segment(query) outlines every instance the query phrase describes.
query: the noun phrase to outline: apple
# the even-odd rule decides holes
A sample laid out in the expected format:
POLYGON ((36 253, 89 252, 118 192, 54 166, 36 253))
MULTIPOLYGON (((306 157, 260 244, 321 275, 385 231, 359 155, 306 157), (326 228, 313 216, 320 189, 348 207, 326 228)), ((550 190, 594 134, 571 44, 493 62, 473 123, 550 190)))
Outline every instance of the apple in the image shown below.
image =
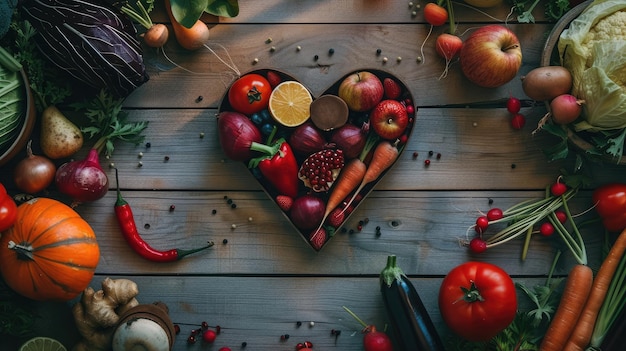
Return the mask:
POLYGON ((471 81, 479 86, 491 88, 500 86, 512 80, 516 75, 522 63, 522 53, 519 41, 517 37, 512 31, 505 27, 500 25, 486 25, 473 32, 464 42, 460 52, 460 63, 463 74, 471 81))
POLYGON ((370 126, 382 139, 393 140, 399 138, 407 128, 409 121, 407 110, 403 104, 396 100, 387 99, 378 103, 370 113, 370 126))
POLYGON ((341 99, 343 99, 351 110, 359 112, 367 111, 371 109, 382 100, 384 91, 383 85, 380 79, 373 73, 366 71, 362 71, 351 74, 344 79, 339 86, 338 95, 341 99))

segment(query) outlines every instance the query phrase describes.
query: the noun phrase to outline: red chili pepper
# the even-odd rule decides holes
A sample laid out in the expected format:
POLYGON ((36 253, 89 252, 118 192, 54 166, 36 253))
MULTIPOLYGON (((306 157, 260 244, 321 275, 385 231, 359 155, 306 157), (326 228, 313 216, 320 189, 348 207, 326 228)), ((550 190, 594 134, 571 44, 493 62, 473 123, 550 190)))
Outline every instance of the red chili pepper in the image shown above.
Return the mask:
POLYGON ((17 206, 15 202, 7 192, 4 186, 0 182, 0 232, 4 231, 12 227, 16 220, 17 216, 17 206))
POLYGON ((146 242, 142 238, 138 232, 132 211, 130 205, 122 198, 119 185, 118 173, 116 168, 117 198, 114 208, 118 222, 124 237, 133 250, 144 258, 151 261, 158 262, 171 262, 179 260, 186 256, 208 248, 215 244, 209 241, 208 245, 198 248, 189 250, 175 249, 164 251, 157 250, 153 248, 146 242))
POLYGON ((604 227, 609 231, 614 232, 618 232, 626 228, 626 184, 614 183, 610 183, 599 187, 593 192, 592 199, 596 210, 602 219, 604 227))
MULTIPOLYGON (((251 143, 250 149, 261 152, 265 155, 251 160, 248 166, 250 168, 258 167, 261 173, 267 180, 280 194, 295 198, 298 193, 299 180, 298 175, 298 165, 294 154, 290 146, 285 140, 280 138, 271 146, 254 142, 251 143)), ((269 138, 270 141, 274 132, 269 138)))

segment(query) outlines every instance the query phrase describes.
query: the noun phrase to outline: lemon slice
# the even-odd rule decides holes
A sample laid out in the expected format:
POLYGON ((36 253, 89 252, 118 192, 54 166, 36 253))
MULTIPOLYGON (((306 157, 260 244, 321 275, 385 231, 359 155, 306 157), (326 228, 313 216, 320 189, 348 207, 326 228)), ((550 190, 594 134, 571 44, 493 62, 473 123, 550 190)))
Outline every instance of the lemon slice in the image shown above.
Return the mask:
POLYGON ((67 351, 67 349, 58 341, 54 339, 46 337, 35 337, 25 342, 20 348, 19 351, 67 351))
POLYGON ((295 127, 301 125, 310 118, 310 106, 313 100, 311 95, 304 85, 296 81, 285 81, 274 88, 270 96, 268 109, 273 118, 279 123, 287 127, 295 127))

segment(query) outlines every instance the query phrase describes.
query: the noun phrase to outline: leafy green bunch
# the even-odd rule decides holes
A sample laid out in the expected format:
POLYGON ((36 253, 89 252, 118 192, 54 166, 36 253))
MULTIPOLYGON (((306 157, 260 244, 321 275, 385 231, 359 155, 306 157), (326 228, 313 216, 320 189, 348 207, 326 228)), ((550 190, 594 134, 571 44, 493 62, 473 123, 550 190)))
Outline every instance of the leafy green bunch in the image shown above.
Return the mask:
POLYGON ((510 0, 515 9, 518 14, 517 20, 521 23, 532 23, 536 22, 532 13, 536 6, 543 1, 545 8, 545 14, 548 19, 552 21, 556 21, 562 17, 566 12, 570 10, 570 4, 569 0, 510 0))

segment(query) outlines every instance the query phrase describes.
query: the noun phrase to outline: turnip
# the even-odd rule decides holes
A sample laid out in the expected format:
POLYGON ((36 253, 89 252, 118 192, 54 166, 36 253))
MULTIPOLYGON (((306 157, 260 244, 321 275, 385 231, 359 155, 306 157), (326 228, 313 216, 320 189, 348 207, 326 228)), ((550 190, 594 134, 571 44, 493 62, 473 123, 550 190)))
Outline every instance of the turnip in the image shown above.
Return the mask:
POLYGON ((103 197, 108 191, 108 178, 102 169, 99 162, 98 150, 94 148, 89 151, 86 158, 82 160, 71 161, 60 166, 56 172, 55 183, 60 192, 69 196, 72 198, 74 206, 80 203, 94 201, 103 197))
POLYGON ((169 29, 163 24, 154 24, 150 18, 148 10, 146 9, 141 1, 137 1, 136 8, 133 7, 129 4, 122 6, 121 11, 146 29, 146 32, 141 35, 146 45, 155 48, 162 48, 166 43, 169 37, 169 29))

